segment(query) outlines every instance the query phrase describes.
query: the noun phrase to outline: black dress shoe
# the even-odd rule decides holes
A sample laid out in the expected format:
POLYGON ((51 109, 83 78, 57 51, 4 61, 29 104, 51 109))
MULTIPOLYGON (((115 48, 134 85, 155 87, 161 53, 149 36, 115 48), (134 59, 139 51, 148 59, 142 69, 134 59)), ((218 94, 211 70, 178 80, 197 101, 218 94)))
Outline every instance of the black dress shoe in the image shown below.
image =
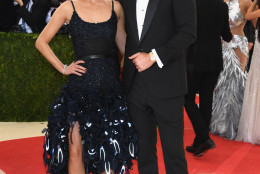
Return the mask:
POLYGON ((204 155, 207 151, 216 147, 216 145, 213 140, 209 138, 209 139, 204 142, 205 143, 200 144, 196 151, 194 152, 194 156, 199 157, 203 156, 203 153, 204 155))
POLYGON ((197 149, 196 147, 192 146, 186 146, 186 151, 190 153, 195 153, 197 149))

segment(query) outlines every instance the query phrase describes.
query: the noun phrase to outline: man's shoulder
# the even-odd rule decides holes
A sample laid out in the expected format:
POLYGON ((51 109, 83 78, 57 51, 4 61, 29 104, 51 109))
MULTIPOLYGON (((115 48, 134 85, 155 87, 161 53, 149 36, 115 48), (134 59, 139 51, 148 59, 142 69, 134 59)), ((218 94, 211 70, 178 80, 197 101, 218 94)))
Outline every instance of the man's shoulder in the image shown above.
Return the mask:
POLYGON ((225 10, 229 8, 228 7, 226 3, 221 0, 196 0, 196 3, 197 9, 205 11, 218 12, 216 13, 221 12, 225 10))
POLYGON ((218 0, 218 3, 220 7, 224 8, 228 8, 228 7, 227 3, 221 0, 218 0))
POLYGON ((196 4, 198 5, 202 8, 214 8, 223 7, 221 6, 226 5, 224 4, 226 3, 221 0, 195 0, 196 4))
POLYGON ((205 0, 209 3, 210 3, 212 8, 214 8, 218 9, 222 11, 224 10, 224 11, 228 9, 227 3, 222 0, 205 0))
POLYGON ((227 5, 226 2, 225 2, 222 0, 194 0, 198 3, 209 4, 213 6, 213 5, 222 6, 226 6, 227 5))

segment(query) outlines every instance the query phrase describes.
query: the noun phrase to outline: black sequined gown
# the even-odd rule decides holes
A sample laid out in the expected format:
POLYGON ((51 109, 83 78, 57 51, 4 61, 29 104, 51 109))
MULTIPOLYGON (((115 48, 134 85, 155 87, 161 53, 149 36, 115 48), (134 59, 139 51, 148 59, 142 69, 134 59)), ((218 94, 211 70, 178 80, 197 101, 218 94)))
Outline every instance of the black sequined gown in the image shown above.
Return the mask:
POLYGON ((136 144, 137 138, 133 127, 127 112, 126 99, 122 91, 120 80, 119 64, 116 56, 117 48, 115 42, 115 37, 117 29, 117 16, 113 9, 110 19, 101 23, 90 23, 82 20, 77 13, 72 2, 74 10, 69 26, 69 30, 76 56, 76 60, 83 60, 86 62, 81 65, 87 68, 87 73, 82 76, 70 75, 66 84, 62 88, 59 96, 51 106, 53 113, 48 119, 48 127, 46 130, 44 149, 44 160, 47 167, 47 173, 58 174, 68 174, 68 161, 69 155, 68 142, 69 130, 78 120, 80 127, 80 133, 82 137, 83 151, 83 160, 85 167, 87 173, 96 173, 113 171, 120 174, 127 173, 132 165, 132 159, 135 159, 137 151, 136 144))

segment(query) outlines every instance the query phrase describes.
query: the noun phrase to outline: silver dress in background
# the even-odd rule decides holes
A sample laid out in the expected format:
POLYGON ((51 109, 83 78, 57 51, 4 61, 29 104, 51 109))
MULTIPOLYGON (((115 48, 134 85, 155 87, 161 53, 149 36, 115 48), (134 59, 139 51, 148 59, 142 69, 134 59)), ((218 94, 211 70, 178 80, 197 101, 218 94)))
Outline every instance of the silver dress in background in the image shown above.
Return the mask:
MULTIPOLYGON (((241 116, 236 140, 238 141, 242 141, 260 145, 260 44, 258 38, 256 38, 250 69, 247 80, 244 98, 244 102, 241 116)), ((257 31, 256 29, 256 36, 258 36, 257 31)))
MULTIPOLYGON (((244 91, 245 87, 246 79, 247 75, 243 71, 238 57, 236 54, 234 49, 238 48, 246 56, 248 56, 248 42, 246 37, 238 35, 235 35, 230 43, 223 41, 222 47, 223 57, 223 70, 220 74, 217 84, 214 91, 213 100, 213 106, 212 117, 211 121, 210 128, 212 134, 216 134, 231 140, 236 138, 243 102, 244 91)), ((239 0, 227 1, 229 9, 229 14, 230 28, 234 28, 245 22, 244 18, 239 7, 239 0)))

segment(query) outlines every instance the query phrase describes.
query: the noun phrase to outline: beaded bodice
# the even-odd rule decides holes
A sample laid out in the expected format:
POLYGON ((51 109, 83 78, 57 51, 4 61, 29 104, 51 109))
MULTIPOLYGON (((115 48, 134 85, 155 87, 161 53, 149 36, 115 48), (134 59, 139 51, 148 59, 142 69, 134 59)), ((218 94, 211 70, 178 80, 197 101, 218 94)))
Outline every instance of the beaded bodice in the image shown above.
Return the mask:
POLYGON ((239 5, 239 0, 228 0, 227 3, 229 10, 229 18, 230 28, 234 28, 238 26, 246 21, 244 18, 239 5))
POLYGON ((74 10, 70 22, 69 27, 69 31, 74 48, 75 53, 76 57, 75 60, 84 60, 85 63, 80 65, 87 68, 87 72, 81 76, 74 75, 70 75, 69 79, 69 88, 73 90, 79 91, 83 89, 87 89, 88 91, 103 90, 109 90, 117 88, 120 86, 120 78, 119 65, 117 57, 117 47, 115 41, 116 34, 117 30, 117 16, 114 9, 112 0, 112 12, 110 17, 107 21, 96 23, 91 23, 83 20, 78 14, 75 9, 73 2, 71 0, 74 10), (98 55, 102 58, 86 58, 91 55, 98 55))
POLYGON ((112 10, 111 17, 106 21, 98 23, 92 23, 85 21, 81 18, 80 17, 75 9, 75 8, 72 1, 71 0, 74 10, 74 11, 70 21, 69 28, 69 32, 74 48, 76 56, 76 58, 81 58, 87 55, 100 54, 113 54, 113 53, 117 48, 115 42, 115 38, 117 30, 117 16, 113 7, 112 10))

